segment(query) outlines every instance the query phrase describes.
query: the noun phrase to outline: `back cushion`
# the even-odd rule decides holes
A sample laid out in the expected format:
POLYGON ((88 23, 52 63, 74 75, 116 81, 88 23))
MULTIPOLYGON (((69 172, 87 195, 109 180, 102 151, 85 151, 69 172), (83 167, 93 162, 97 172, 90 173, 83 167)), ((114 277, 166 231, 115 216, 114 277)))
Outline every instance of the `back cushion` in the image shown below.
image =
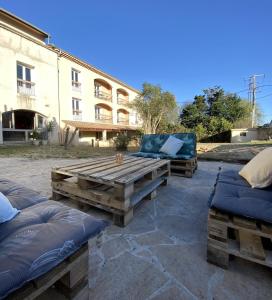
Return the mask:
POLYGON ((144 152, 147 153, 149 152, 154 153, 159 153, 160 150, 163 145, 168 138, 169 136, 169 134, 147 134, 143 136, 142 141, 140 152, 144 152))
POLYGON ((177 154, 177 155, 181 154, 185 155, 189 155, 193 157, 196 156, 196 135, 193 133, 175 133, 177 134, 173 134, 173 136, 180 139, 184 141, 184 143, 182 147, 177 154))

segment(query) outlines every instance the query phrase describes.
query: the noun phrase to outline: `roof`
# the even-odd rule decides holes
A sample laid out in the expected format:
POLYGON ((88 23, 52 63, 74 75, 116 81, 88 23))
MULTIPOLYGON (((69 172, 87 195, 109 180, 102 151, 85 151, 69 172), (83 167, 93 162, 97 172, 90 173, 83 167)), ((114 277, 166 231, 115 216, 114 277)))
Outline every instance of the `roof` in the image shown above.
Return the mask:
POLYGON ((64 57, 96 73, 117 83, 133 91, 138 94, 142 93, 138 90, 130 86, 118 79, 93 66, 86 62, 63 50, 59 48, 54 45, 47 45, 48 48, 52 50, 57 52, 60 55, 58 56, 64 57))
POLYGON ((139 129, 135 126, 136 127, 126 125, 122 125, 104 124, 88 122, 78 121, 63 120, 63 121, 67 126, 71 126, 75 128, 77 128, 81 131, 104 131, 102 130, 114 131, 129 130, 133 131, 139 129))
POLYGON ((10 19, 12 19, 28 28, 33 30, 40 34, 45 38, 49 38, 50 36, 51 35, 47 33, 39 28, 28 22, 22 19, 8 11, 0 7, 0 13, 4 15, 10 19))

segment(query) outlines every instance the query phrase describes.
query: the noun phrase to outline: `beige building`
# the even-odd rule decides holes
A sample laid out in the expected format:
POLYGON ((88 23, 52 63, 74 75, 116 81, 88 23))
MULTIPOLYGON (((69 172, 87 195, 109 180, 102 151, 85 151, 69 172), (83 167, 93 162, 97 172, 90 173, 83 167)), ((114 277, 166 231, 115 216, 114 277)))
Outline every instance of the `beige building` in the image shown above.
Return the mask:
POLYGON ((109 145, 118 132, 124 131, 133 133, 139 126, 137 113, 128 108, 127 104, 137 96, 139 92, 126 84, 66 52, 48 43, 50 38, 49 34, 4 10, 0 9, 0 114, 1 118, 0 127, 0 143, 19 142, 27 142, 32 140, 34 131, 41 132, 40 136, 45 140, 48 135, 51 142, 63 142, 64 134, 69 126, 70 137, 75 132, 75 142, 86 142, 95 145, 99 144, 103 146, 109 145))

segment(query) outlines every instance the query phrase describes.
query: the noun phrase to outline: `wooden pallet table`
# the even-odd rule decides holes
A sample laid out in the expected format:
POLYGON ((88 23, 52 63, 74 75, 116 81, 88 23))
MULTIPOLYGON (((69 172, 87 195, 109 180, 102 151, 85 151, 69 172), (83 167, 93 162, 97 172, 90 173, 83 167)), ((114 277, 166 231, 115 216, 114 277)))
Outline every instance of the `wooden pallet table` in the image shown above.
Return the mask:
POLYGON ((224 268, 228 268, 229 256, 232 255, 272 268, 272 225, 267 223, 223 213, 213 209, 209 209, 208 226, 208 235, 207 256, 207 260, 212 263, 224 268))
POLYGON ((197 168, 197 159, 196 157, 188 160, 171 160, 171 175, 178 176, 188 177, 191 178, 197 168))
POLYGON ((63 196, 78 202, 80 206, 89 205, 94 206, 112 213, 115 225, 126 226, 133 216, 133 211, 135 207, 142 199, 147 198, 153 199, 156 195, 156 190, 160 185, 167 184, 167 179, 170 174, 170 161, 166 160, 158 160, 147 158, 143 158, 128 156, 124 156, 123 162, 119 165, 116 161, 115 156, 93 159, 86 162, 53 169, 52 172, 52 185, 53 199, 57 200, 63 196))

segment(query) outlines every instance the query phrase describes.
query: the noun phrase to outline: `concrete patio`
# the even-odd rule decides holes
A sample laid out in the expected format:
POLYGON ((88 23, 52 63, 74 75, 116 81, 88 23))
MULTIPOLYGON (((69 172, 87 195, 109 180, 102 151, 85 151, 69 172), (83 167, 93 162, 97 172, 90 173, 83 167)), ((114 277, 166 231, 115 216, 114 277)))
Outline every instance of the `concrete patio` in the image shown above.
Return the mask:
MULTIPOLYGON (((133 220, 125 229, 112 225, 107 228, 100 248, 92 250, 90 254, 90 272, 89 277, 90 299, 116 299, 120 300, 125 299, 135 300, 150 299, 162 300, 169 299, 271 299, 272 295, 271 284, 272 278, 270 269, 238 259, 231 261, 229 269, 224 270, 206 262, 207 213, 208 209, 207 202, 215 181, 219 166, 239 170, 242 166, 217 162, 200 162, 199 167, 193 179, 177 177, 171 177, 168 186, 159 189, 158 196, 154 201, 146 201, 137 209, 133 220)), ((56 159, 33 160, 22 158, 0 158, 1 168, 1 176, 15 181, 35 190, 40 191, 45 195, 51 196, 50 173, 52 167, 78 162, 80 160, 56 159)), ((88 212, 102 218, 111 219, 111 215, 93 209, 88 212)), ((39 299, 57 298, 53 289, 39 299)))

